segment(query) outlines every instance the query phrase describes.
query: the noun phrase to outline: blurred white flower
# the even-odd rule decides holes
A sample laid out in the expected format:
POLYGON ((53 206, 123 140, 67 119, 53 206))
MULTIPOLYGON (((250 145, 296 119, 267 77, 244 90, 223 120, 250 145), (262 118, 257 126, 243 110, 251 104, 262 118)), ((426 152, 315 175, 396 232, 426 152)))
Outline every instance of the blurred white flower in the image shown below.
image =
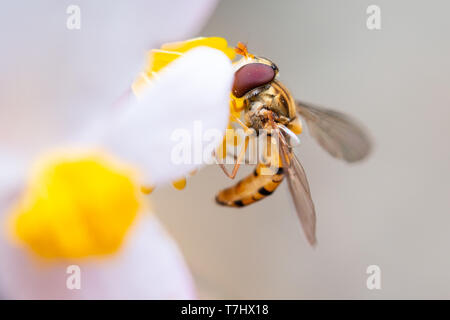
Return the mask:
POLYGON ((30 256, 29 252, 14 247, 4 240, 0 241, 0 273, 2 297, 10 299, 192 299, 196 297, 195 289, 189 272, 175 243, 166 233, 154 216, 147 215, 138 220, 130 231, 130 236, 116 255, 103 259, 93 259, 81 262, 77 261, 63 261, 46 263, 30 256), (80 290, 75 289, 69 290, 66 285, 67 278, 71 275, 67 274, 67 267, 74 264, 80 266, 80 290))
POLYGON ((148 49, 160 47, 161 43, 189 38, 198 33, 216 6, 217 0, 157 0, 132 0, 122 1, 100 0, 78 0, 74 2, 47 0, 34 1, 16 0, 2 4, 0 12, 0 37, 3 43, 0 55, 0 144, 27 154, 38 151, 49 144, 63 141, 71 132, 80 130, 84 122, 100 112, 107 112, 112 104, 120 97, 144 66, 144 57, 148 49), (70 4, 77 4, 81 10, 81 30, 68 30, 66 26, 67 15, 66 10, 70 4))
MULTIPOLYGON (((145 94, 145 98, 137 103, 131 95, 124 98, 118 109, 106 111, 121 90, 129 85, 145 50, 163 40, 170 40, 196 29, 212 7, 211 1, 199 0, 191 2, 128 1, 117 6, 105 2, 103 6, 87 1, 80 4, 84 19, 80 35, 57 32, 53 51, 48 39, 39 44, 49 54, 41 56, 41 49, 31 50, 33 59, 23 59, 27 73, 20 74, 19 60, 12 59, 23 44, 12 45, 4 55, 9 58, 10 65, 0 78, 2 115, 7 115, 7 133, 20 131, 29 137, 23 139, 14 133, 9 140, 0 132, 0 224, 5 231, 9 210, 23 192, 31 162, 39 151, 50 148, 58 141, 69 141, 79 147, 101 148, 136 168, 145 182, 164 183, 187 173, 196 167, 194 163, 177 166, 170 162, 171 141, 170 132, 179 127, 192 130, 193 121, 200 121, 208 128, 225 129, 229 115, 228 99, 233 75, 230 61, 222 52, 208 48, 193 49, 165 68, 145 94), (81 134, 73 134, 82 131, 82 120, 95 119, 95 126, 81 134), (60 45, 63 37, 71 37, 80 47, 60 45), (10 114, 11 106, 23 111, 19 117, 10 114), (19 92, 27 92, 26 99, 21 100, 19 92), (16 82, 16 87, 12 91, 9 80, 16 82), (40 90, 41 100, 32 94, 40 90), (61 136, 53 138, 59 132, 61 136)), ((114 299, 119 298, 130 299, 195 298, 190 275, 176 246, 163 230, 153 215, 139 212, 117 253, 100 258, 41 260, 26 250, 22 243, 12 243, 6 234, 0 232, 0 294, 7 298, 114 299), (81 290, 66 289, 66 267, 74 263, 81 267, 81 290)), ((60 7, 53 2, 42 2, 30 18, 38 17, 37 11, 48 17, 60 7)), ((36 36, 43 40, 42 34, 33 30, 28 34, 23 26, 18 26, 16 35, 36 36)), ((19 14, 15 5, 9 5, 11 17, 19 14)), ((46 26, 46 32, 58 28, 52 23, 46 26)), ((35 38, 30 38, 30 45, 36 45, 35 38)), ((9 17, 1 23, 13 23, 9 17)), ((49 229, 50 240, 53 231, 49 229)))

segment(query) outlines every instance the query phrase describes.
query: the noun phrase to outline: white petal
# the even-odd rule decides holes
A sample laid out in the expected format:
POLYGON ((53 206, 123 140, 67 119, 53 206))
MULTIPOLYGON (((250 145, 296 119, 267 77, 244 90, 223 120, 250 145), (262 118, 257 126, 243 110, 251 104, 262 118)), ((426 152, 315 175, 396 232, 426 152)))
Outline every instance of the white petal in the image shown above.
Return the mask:
POLYGON ((0 214, 9 207, 9 206, 19 193, 25 177, 26 169, 26 163, 23 158, 6 151, 0 148, 0 214))
POLYGON ((24 250, 13 247, 0 234, 0 291, 5 298, 16 299, 191 299, 195 298, 193 283, 191 277, 175 244, 168 236, 154 216, 147 215, 136 222, 134 229, 130 230, 130 236, 119 254, 103 260, 49 264, 40 263, 24 250), (81 268, 81 289, 68 290, 66 283, 68 276, 67 267, 74 264, 81 268))
POLYGON ((206 152, 211 145, 211 140, 207 137, 208 133, 217 133, 215 146, 220 142, 229 118, 229 97, 233 76, 232 66, 228 58, 221 52, 212 48, 201 47, 190 51, 184 56, 178 59, 161 72, 159 79, 153 82, 144 98, 138 102, 123 107, 107 131, 101 145, 107 147, 112 153, 144 170, 147 183, 158 184, 182 177, 208 160, 204 155, 211 156, 212 152, 206 152), (172 157, 172 152, 181 140, 172 135, 176 133, 186 133, 191 145, 186 147, 191 153, 184 161, 178 161, 172 157))
POLYGON ((30 153, 66 137, 68 133, 81 127, 83 123, 101 109, 106 110, 130 85, 143 66, 149 49, 159 47, 162 42, 187 39, 198 33, 218 0, 167 0, 132 0, 120 1, 100 0, 54 1, 50 0, 36 1, 20 1, 3 2, 0 14, 0 37, 4 44, 0 53, 0 142, 23 146, 30 153), (81 11, 81 30, 68 30, 65 23, 72 15, 65 12, 71 4, 78 5, 81 11))

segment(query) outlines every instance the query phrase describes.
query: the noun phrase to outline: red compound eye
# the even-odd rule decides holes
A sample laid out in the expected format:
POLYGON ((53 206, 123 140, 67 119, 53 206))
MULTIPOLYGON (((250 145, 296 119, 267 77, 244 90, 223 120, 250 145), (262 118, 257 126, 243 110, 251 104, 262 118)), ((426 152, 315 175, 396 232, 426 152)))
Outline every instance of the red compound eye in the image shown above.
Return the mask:
POLYGON ((235 96, 239 98, 243 96, 248 92, 258 87, 266 84, 272 81, 276 74, 274 68, 268 65, 261 63, 253 63, 242 66, 239 70, 235 72, 235 76, 232 91, 235 96))

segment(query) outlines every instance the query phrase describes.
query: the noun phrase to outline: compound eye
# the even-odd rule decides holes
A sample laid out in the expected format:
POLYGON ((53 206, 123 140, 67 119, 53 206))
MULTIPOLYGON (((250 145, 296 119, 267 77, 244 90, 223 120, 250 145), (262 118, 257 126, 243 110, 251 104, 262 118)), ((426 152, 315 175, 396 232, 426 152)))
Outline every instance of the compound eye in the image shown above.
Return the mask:
POLYGON ((243 96, 248 92, 258 87, 266 84, 270 82, 275 78, 276 72, 272 66, 261 63, 251 63, 245 65, 235 72, 235 76, 232 91, 234 95, 239 98, 243 96))

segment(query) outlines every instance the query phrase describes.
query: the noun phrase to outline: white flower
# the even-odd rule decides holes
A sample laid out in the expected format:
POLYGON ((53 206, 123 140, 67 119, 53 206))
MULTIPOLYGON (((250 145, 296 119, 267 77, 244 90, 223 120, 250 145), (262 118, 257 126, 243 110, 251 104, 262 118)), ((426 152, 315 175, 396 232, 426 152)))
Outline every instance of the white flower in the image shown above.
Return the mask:
MULTIPOLYGON (((120 111, 111 124, 111 128, 105 129, 105 135, 99 135, 103 145, 123 159, 143 168, 158 168, 143 180, 144 182, 154 184, 164 183, 182 177, 187 173, 195 169, 199 164, 190 162, 175 164, 171 158, 172 150, 178 142, 172 139, 173 131, 182 129, 193 134, 195 120, 201 122, 203 131, 214 129, 220 132, 224 132, 228 122, 228 109, 229 95, 233 72, 230 60, 220 51, 204 47, 193 49, 164 69, 140 100, 132 102, 133 106, 120 111)), ((207 139, 202 139, 201 150, 205 149, 208 143, 207 139)), ((90 137, 95 134, 89 133, 90 137)))
MULTIPOLYGON (((18 87, 23 88, 32 85, 26 81, 31 77, 34 86, 42 86, 44 99, 35 101, 33 107, 46 115, 35 120, 47 118, 51 121, 42 127, 52 128, 51 122, 61 127, 41 135, 38 125, 31 127, 36 110, 8 122, 11 131, 22 127, 19 120, 31 126, 24 133, 30 138, 18 143, 14 135, 7 144, 5 139, 0 140, 0 225, 4 231, 10 208, 18 199, 29 176, 27 172, 36 156, 36 152, 51 149, 56 140, 69 141, 77 147, 100 147, 140 171, 143 181, 162 183, 186 174, 198 165, 192 164, 175 165, 169 160, 173 143, 170 139, 170 133, 177 128, 192 130, 192 122, 201 121, 206 128, 225 129, 228 121, 228 99, 233 74, 230 61, 220 51, 208 48, 199 48, 190 51, 164 69, 140 102, 132 102, 134 97, 128 96, 116 110, 106 108, 120 90, 131 82, 134 69, 148 46, 163 40, 171 40, 180 34, 175 31, 181 28, 183 36, 205 17, 212 5, 207 1, 187 2, 177 1, 173 8, 158 1, 127 2, 119 11, 112 10, 105 0, 102 10, 87 0, 80 5, 85 18, 81 29, 90 40, 85 43, 75 40, 80 45, 75 56, 63 49, 55 56, 74 57, 79 60, 72 66, 51 61, 52 51, 48 49, 48 63, 35 64, 28 69, 28 77, 19 77, 18 87), (95 126, 85 131, 72 129, 83 126, 70 124, 82 119, 95 118, 95 126), (89 32, 89 23, 95 23, 89 10, 100 11, 97 22, 100 29, 89 32), (48 139, 48 143, 43 143, 44 138, 63 131, 71 132, 68 139, 48 139), (67 67, 61 79, 54 79, 56 68, 67 67), (116 24, 107 24, 100 16, 106 14, 106 20, 116 24), (58 108, 66 110, 61 113, 58 108)), ((19 243, 12 243, 5 233, 0 233, 0 294, 8 298, 112 299, 121 298, 148 299, 191 298, 195 296, 191 278, 174 243, 165 233, 153 215, 140 213, 131 226, 118 252, 103 258, 40 260, 19 243), (75 263, 81 267, 81 290, 69 290, 66 286, 66 267, 75 263)), ((4 114, 6 106, 14 105, 11 97, 17 96, 18 92, 0 94, 4 114)), ((83 37, 82 33, 74 36, 64 29, 64 37, 83 37)), ((43 14, 48 15, 54 5, 47 5, 43 14)), ((12 72, 6 72, 2 77, 12 76, 12 72)), ((26 31, 19 27, 16 35, 26 31)), ((33 11, 33 17, 40 15, 33 11)), ((18 14, 11 10, 10 15, 18 14)))

